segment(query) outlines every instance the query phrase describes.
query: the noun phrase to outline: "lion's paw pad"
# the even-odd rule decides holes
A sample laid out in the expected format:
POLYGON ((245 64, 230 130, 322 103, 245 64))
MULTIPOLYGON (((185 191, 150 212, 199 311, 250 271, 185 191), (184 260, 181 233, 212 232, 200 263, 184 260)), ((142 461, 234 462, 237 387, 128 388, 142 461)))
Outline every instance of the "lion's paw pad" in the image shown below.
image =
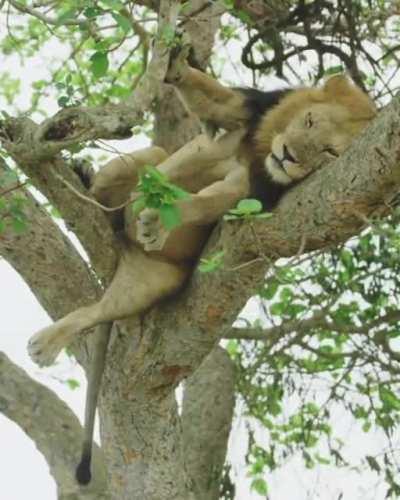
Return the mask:
POLYGON ((137 239, 144 247, 146 251, 158 250, 162 249, 169 234, 169 232, 163 227, 157 211, 152 209, 145 209, 139 214, 137 222, 137 239))
POLYGON ((47 332, 47 329, 44 329, 32 336, 28 343, 28 353, 33 362, 34 362, 40 366, 48 366, 54 363, 59 353, 63 346, 58 343, 59 342, 52 341, 47 332))

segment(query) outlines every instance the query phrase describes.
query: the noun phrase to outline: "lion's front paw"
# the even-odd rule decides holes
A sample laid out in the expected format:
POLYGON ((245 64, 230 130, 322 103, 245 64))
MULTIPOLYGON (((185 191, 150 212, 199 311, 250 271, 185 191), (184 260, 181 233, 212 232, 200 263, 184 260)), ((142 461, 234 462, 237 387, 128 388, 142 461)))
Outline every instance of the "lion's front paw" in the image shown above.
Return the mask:
POLYGON ((165 79, 166 82, 171 83, 176 83, 183 79, 186 72, 189 66, 187 61, 189 56, 192 49, 192 45, 189 38, 184 33, 181 38, 182 38, 181 43, 177 45, 171 50, 170 54, 170 58, 169 67, 165 79))
POLYGON ((162 249, 170 233, 166 230, 162 224, 157 211, 153 209, 145 209, 138 215, 137 226, 137 239, 143 246, 146 251, 158 251, 162 249))
POLYGON ((64 342, 55 335, 52 326, 41 330, 31 337, 28 343, 28 353, 32 360, 33 361, 40 366, 48 366, 53 364, 58 355, 64 346, 64 342))

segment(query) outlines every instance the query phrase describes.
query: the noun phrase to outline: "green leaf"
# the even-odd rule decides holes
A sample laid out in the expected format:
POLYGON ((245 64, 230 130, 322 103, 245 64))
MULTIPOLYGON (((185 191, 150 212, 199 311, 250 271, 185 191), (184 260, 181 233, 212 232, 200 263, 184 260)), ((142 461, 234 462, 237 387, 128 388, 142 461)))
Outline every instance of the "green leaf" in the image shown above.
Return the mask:
POLYGON ((379 395, 382 402, 388 409, 393 409, 399 411, 400 409, 400 400, 389 388, 385 387, 381 384, 379 387, 379 395))
POLYGON ((138 215, 146 206, 146 200, 144 195, 142 195, 134 201, 131 205, 131 208, 134 215, 138 215))
POLYGON ((108 56, 107 53, 98 51, 93 54, 90 58, 91 64, 90 68, 95 78, 100 78, 106 74, 109 66, 108 56))
POLYGON ((62 97, 58 98, 57 102, 60 107, 64 107, 68 106, 69 102, 70 102, 70 98, 67 96, 60 96, 62 97))
POLYGON ((114 12, 113 11, 112 16, 124 32, 126 34, 132 29, 132 25, 129 19, 126 17, 120 14, 114 12))
POLYGON ((16 172, 11 170, 7 170, 7 171, 1 174, 0 177, 0 185, 3 186, 13 185, 18 184, 19 180, 18 176, 16 172))
POLYGON ((119 11, 123 9, 124 7, 124 3, 119 0, 101 0, 101 3, 105 6, 113 10, 119 11))
POLYGON ((179 209, 174 205, 164 204, 159 208, 160 218, 163 225, 167 230, 171 230, 180 225, 181 221, 181 217, 179 209))
POLYGON ((243 213, 257 213, 261 211, 262 209, 262 204, 259 200, 253 199, 244 199, 238 202, 237 209, 243 213))
POLYGON ((80 382, 74 379, 67 379, 66 382, 67 386, 68 385, 71 390, 74 390, 80 387, 80 382))
POLYGON ((164 26, 163 30, 160 35, 161 40, 165 43, 166 46, 170 47, 174 45, 176 41, 175 31, 173 27, 168 24, 164 26))
POLYGON ((23 233, 26 229, 27 228, 27 224, 26 221, 20 218, 13 218, 11 223, 12 225, 12 227, 15 233, 19 234, 23 233))
POLYGON ((251 489, 256 491, 259 495, 266 496, 268 493, 268 487, 266 481, 262 478, 257 478, 252 481, 251 485, 251 489))
POLYGON ((103 12, 101 9, 93 7, 87 7, 83 12, 83 15, 84 13, 85 17, 90 18, 88 19, 94 18, 102 14, 103 12))
POLYGON ((77 12, 76 9, 69 9, 67 10, 66 10, 58 17, 57 22, 58 25, 62 25, 65 21, 75 18, 77 16, 77 12))
POLYGON ((274 297, 280 285, 279 281, 275 279, 271 279, 265 284, 264 288, 261 293, 263 298, 270 300, 274 297))
POLYGON ((378 473, 378 475, 381 471, 381 468, 379 464, 376 459, 372 456, 367 455, 365 458, 371 470, 372 470, 378 473))
POLYGON ((239 346, 238 343, 238 341, 234 339, 230 339, 232 340, 229 340, 226 346, 226 349, 230 356, 233 357, 237 355, 239 346))
POLYGON ((260 201, 255 199, 244 199, 239 201, 236 208, 229 211, 229 213, 232 213, 236 215, 248 215, 256 213, 259 213, 262 209, 262 205, 260 201))
POLYGON ((230 220, 241 217, 251 217, 268 218, 273 215, 269 213, 260 213, 262 210, 262 204, 259 200, 255 199, 243 199, 237 204, 236 208, 230 210, 227 215, 223 216, 225 220, 230 220))
POLYGON ((332 66, 326 69, 324 73, 327 76, 329 76, 337 74, 343 74, 344 70, 344 67, 341 65, 335 65, 337 66, 332 66))
POLYGON ((208 258, 200 259, 200 263, 198 267, 199 272, 206 273, 212 272, 216 270, 221 267, 222 267, 223 263, 223 259, 225 252, 223 251, 219 251, 213 255, 208 258))

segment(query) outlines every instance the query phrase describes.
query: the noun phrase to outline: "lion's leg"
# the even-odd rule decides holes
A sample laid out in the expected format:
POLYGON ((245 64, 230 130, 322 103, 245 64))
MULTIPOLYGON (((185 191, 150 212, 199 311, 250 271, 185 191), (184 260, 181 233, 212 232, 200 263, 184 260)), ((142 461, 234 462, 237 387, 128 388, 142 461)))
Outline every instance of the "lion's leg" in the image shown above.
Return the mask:
POLYGON ((129 249, 122 257, 112 282, 100 301, 92 305, 80 308, 70 313, 50 326, 41 330, 30 339, 28 349, 31 358, 41 366, 52 364, 61 350, 72 342, 77 334, 83 330, 91 328, 100 323, 120 319, 140 313, 162 298, 176 291, 182 285, 188 274, 188 268, 164 261, 154 259, 147 255, 138 248, 134 247, 129 249))
POLYGON ((198 176, 202 174, 206 169, 214 168, 217 162, 224 160, 236 154, 243 138, 247 130, 241 128, 224 134, 218 139, 214 141, 204 134, 197 136, 163 161, 156 168, 166 175, 171 181, 184 187, 188 184, 194 192, 199 190, 198 181, 198 176))
POLYGON ((230 168, 224 179, 216 182, 185 199, 178 201, 177 204, 181 213, 182 225, 188 224, 195 225, 203 225, 212 223, 216 221, 230 209, 236 205, 238 201, 248 196, 250 190, 249 171, 247 167, 241 164, 236 159, 232 158, 224 161, 230 168))
POLYGON ((178 58, 172 61, 166 77, 166 81, 174 85, 186 105, 193 112, 201 119, 206 121, 210 121, 228 130, 232 130, 241 126, 249 119, 249 112, 246 107, 245 98, 243 94, 238 90, 223 86, 215 79, 199 70, 190 67, 187 62, 178 57, 178 58))
MULTIPOLYGON (((200 191, 196 194, 192 194, 189 198, 178 201, 177 204, 180 210, 182 226, 189 225, 196 226, 207 225, 216 221, 230 209, 234 207, 239 200, 248 197, 250 189, 249 172, 247 168, 236 160, 232 158, 225 161, 227 167, 229 167, 229 171, 223 180, 215 182, 200 191)), ((162 250, 170 232, 166 231, 160 220, 159 213, 153 209, 145 209, 140 213, 136 222, 137 231, 136 235, 138 240, 144 247, 146 251, 162 250)))
POLYGON ((128 200, 130 194, 136 185, 138 180, 138 175, 143 167, 147 165, 155 166, 167 158, 167 154, 164 149, 156 146, 152 146, 134 152, 116 157, 103 166, 95 176, 90 190, 95 199, 101 203, 109 207, 119 206, 128 200))

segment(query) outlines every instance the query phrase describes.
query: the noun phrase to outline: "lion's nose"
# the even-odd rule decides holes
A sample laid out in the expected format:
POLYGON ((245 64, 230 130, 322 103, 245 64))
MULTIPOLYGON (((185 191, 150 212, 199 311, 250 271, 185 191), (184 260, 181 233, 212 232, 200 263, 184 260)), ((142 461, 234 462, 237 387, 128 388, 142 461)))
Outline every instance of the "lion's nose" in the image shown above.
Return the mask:
POLYGON ((283 148, 283 156, 282 160, 286 160, 291 162, 294 163, 298 163, 297 159, 291 154, 287 146, 284 143, 283 148))

